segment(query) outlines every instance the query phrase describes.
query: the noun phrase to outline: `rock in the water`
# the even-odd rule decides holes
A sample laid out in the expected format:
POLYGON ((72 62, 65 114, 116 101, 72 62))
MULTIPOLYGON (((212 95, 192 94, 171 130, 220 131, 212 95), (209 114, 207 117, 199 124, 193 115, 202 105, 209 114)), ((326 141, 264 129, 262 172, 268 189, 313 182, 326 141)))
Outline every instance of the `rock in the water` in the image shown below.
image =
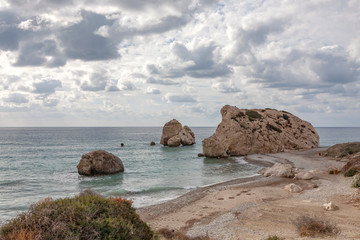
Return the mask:
POLYGON ((150 146, 155 146, 156 144, 153 140, 150 144, 150 146))
POLYGON ((305 171, 301 171, 298 173, 296 173, 294 179, 303 180, 310 180, 314 178, 314 174, 311 172, 305 171))
POLYGON ((173 119, 165 124, 163 128, 162 135, 160 143, 166 146, 169 144, 167 143, 169 139, 179 134, 179 133, 182 129, 182 124, 175 119, 173 119))
POLYGON ((263 175, 266 177, 272 176, 285 177, 290 178, 294 177, 294 171, 292 165, 290 164, 275 163, 272 167, 266 169, 263 175))
POLYGON ((164 145, 165 146, 176 147, 181 145, 182 144, 183 146, 187 146, 195 144, 195 135, 189 127, 187 126, 182 127, 182 124, 175 119, 173 119, 164 125, 161 139, 160 143, 164 145))
POLYGON ((181 142, 181 139, 179 135, 176 135, 172 137, 167 141, 167 145, 170 147, 176 147, 180 146, 181 142))
POLYGON ((331 202, 323 204, 323 208, 327 211, 334 211, 338 209, 338 207, 334 204, 331 202))
POLYGON ((203 140, 203 153, 208 157, 237 156, 260 153, 274 153, 283 151, 287 149, 309 149, 319 146, 319 137, 314 128, 311 124, 287 112, 270 109, 240 109, 234 106, 225 105, 221 110, 222 120, 218 126, 215 133, 209 138, 203 140))
POLYGON ((292 193, 297 193, 303 191, 303 189, 299 186, 293 183, 287 185, 283 188, 286 190, 292 193))
POLYGON ((208 157, 212 157, 223 158, 228 157, 228 155, 225 150, 225 147, 221 141, 214 135, 210 136, 212 137, 207 138, 202 141, 203 146, 203 154, 208 157), (204 151, 205 147, 206 149, 206 151, 204 151))
POLYGON ((102 174, 112 174, 124 171, 124 167, 122 162, 119 157, 116 156, 103 150, 96 150, 98 151, 93 151, 83 155, 77 167, 78 169, 78 173, 81 175, 86 175, 88 176, 102 174))
POLYGON ((189 146, 195 144, 195 135, 192 131, 188 126, 184 126, 180 132, 179 133, 180 138, 181 140, 181 144, 184 146, 189 146))

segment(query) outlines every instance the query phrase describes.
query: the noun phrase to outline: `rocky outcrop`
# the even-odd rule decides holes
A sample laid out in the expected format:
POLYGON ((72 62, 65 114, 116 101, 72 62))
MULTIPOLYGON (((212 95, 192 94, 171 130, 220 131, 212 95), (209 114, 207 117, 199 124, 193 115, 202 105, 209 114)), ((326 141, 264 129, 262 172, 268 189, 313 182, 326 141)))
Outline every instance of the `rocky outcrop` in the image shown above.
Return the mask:
POLYGON ((164 145, 164 146, 175 147, 182 145, 185 146, 189 146, 195 144, 195 135, 189 127, 187 126, 182 127, 182 124, 175 119, 173 119, 164 125, 161 139, 160 143, 164 145))
POLYGON ((271 167, 266 169, 263 175, 266 177, 273 176, 283 177, 290 178, 294 177, 295 173, 295 169, 293 168, 291 164, 276 163, 271 167))
POLYGON ((239 156, 260 153, 274 153, 294 149, 309 149, 319 146, 319 137, 314 128, 311 124, 287 112, 270 109, 240 109, 234 106, 225 105, 221 110, 222 120, 218 126, 215 133, 210 137, 203 140, 203 152, 206 157, 216 157, 239 156))
POLYGON ((119 157, 116 156, 103 150, 96 150, 98 151, 93 151, 83 155, 77 167, 78 169, 78 173, 81 175, 92 176, 90 175, 108 174, 112 174, 124 171, 124 167, 122 162, 119 157))
POLYGON ((345 173, 351 170, 354 172, 352 173, 360 172, 360 142, 351 142, 347 143, 337 144, 330 147, 325 151, 322 154, 323 156, 337 158, 346 163, 341 170, 341 172, 345 173))
POLYGON ((325 156, 337 158, 341 158, 349 156, 360 152, 360 142, 351 142, 347 143, 337 144, 330 147, 325 151, 324 151, 322 155, 325 156))

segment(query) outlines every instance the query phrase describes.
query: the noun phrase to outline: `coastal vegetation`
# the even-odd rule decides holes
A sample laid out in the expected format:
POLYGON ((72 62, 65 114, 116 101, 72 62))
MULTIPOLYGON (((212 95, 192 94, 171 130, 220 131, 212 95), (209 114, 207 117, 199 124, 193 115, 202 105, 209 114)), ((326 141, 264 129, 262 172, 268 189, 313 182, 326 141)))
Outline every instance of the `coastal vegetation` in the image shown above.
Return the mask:
POLYGON ((29 240, 38 239, 36 240, 76 239, 85 240, 106 239, 110 240, 114 239, 123 240, 148 240, 155 239, 155 235, 147 224, 140 219, 132 206, 132 202, 119 197, 115 198, 106 198, 93 192, 91 190, 87 190, 76 197, 53 200, 46 200, 33 205, 28 211, 17 216, 17 217, 0 228, 0 239, 5 240, 24 239, 29 240))
POLYGON ((158 232, 161 236, 167 240, 210 240, 209 236, 191 237, 186 236, 186 235, 179 231, 172 230, 165 228, 163 228, 158 231, 158 232))
POLYGON ((337 225, 325 219, 318 217, 312 217, 303 215, 293 220, 293 224, 295 225, 300 235, 300 236, 307 237, 317 237, 332 236, 336 235, 340 233, 340 229, 337 226, 337 225))
POLYGON ((263 116, 256 111, 252 110, 246 110, 246 115, 247 115, 249 120, 252 121, 256 120, 257 119, 261 119, 262 117, 263 116))

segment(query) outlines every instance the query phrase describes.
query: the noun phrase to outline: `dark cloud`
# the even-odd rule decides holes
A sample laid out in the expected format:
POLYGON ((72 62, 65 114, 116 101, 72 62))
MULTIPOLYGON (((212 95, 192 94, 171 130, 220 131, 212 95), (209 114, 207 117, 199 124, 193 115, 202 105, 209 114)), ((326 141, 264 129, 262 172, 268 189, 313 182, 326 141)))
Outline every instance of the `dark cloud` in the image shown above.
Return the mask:
POLYGON ((284 90, 303 89, 317 89, 317 91, 312 91, 309 93, 304 93, 313 95, 325 92, 335 94, 356 95, 359 91, 352 91, 343 87, 343 86, 360 80, 360 64, 352 59, 345 50, 339 47, 326 47, 310 53, 299 50, 295 50, 283 58, 256 62, 252 67, 252 71, 248 75, 253 78, 252 82, 261 83, 266 87, 271 88, 275 88, 284 90))
POLYGON ((11 93, 9 97, 5 98, 4 101, 10 103, 19 104, 28 103, 29 101, 26 95, 18 93, 11 93))
POLYGON ((201 46, 191 51, 187 49, 185 45, 177 43, 173 47, 173 51, 179 58, 185 62, 193 62, 193 66, 185 67, 182 70, 184 74, 188 75, 195 78, 214 78, 222 76, 227 76, 233 71, 225 64, 214 61, 214 53, 213 53, 217 46, 212 45, 206 46, 201 46))
POLYGON ((33 84, 34 89, 33 92, 35 93, 48 95, 49 94, 55 93, 55 89, 59 87, 60 89, 62 86, 62 82, 58 80, 44 80, 40 82, 38 82, 33 84))
POLYGON ((7 11, 0 11, 0 49, 5 50, 17 50, 19 46, 19 42, 25 33, 24 31, 18 28, 17 29, 17 24, 19 24, 21 20, 14 13, 7 11))
POLYGON ((323 49, 319 51, 312 56, 315 61, 312 67, 313 71, 318 75, 322 82, 333 84, 344 84, 354 82, 360 79, 360 63, 356 62, 349 57, 344 49, 338 47, 333 47, 333 49, 327 49, 323 49), (335 52, 331 50, 337 50, 335 52), (334 48, 339 48, 335 49, 334 48))
POLYGON ((170 102, 187 103, 194 103, 198 101, 192 96, 190 95, 181 95, 169 94, 164 97, 170 102))
POLYGON ((75 59, 80 59, 85 61, 100 60, 104 60, 113 59, 121 56, 118 54, 116 45, 108 38, 98 35, 94 33, 99 27, 107 25, 112 25, 115 20, 108 20, 105 16, 91 12, 83 10, 81 13, 82 18, 81 22, 74 25, 63 30, 60 34, 60 38, 62 45, 65 49, 65 53, 68 58, 75 59))
POLYGON ((17 66, 38 66, 57 67, 66 65, 66 60, 62 53, 59 50, 55 41, 53 40, 47 40, 37 43, 28 43, 21 47, 17 61, 14 65, 17 66))
POLYGON ((152 77, 151 77, 147 79, 146 82, 147 83, 153 84, 166 85, 179 85, 179 83, 169 80, 156 79, 152 77))

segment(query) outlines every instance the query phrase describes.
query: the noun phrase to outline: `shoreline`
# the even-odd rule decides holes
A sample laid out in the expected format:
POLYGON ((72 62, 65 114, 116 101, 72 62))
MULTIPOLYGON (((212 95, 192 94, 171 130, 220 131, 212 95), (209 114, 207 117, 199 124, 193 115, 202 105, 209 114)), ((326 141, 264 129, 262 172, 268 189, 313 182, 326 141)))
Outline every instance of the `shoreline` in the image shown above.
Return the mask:
POLYGON ((352 178, 345 178, 342 174, 336 175, 329 175, 326 170, 330 167, 340 168, 346 163, 317 155, 327 149, 324 147, 307 150, 293 151, 271 154, 258 154, 246 156, 245 161, 265 167, 272 165, 276 162, 289 163, 296 167, 307 171, 314 170, 316 177, 311 180, 295 180, 290 178, 255 176, 235 179, 195 189, 181 196, 163 203, 145 207, 138 208, 137 211, 141 218, 149 224, 155 231, 164 228, 181 231, 191 237, 208 235, 212 239, 263 239, 270 235, 276 235, 290 239, 304 239, 299 236, 291 222, 294 217, 305 213, 331 217, 332 220, 339 220, 341 231, 341 239, 349 239, 360 238, 359 234, 354 231, 360 227, 360 212, 354 212, 354 207, 347 204, 345 200, 357 193, 356 189, 350 187, 352 178), (295 182, 305 190, 299 193, 289 193, 283 189, 285 185, 295 182), (322 209, 322 204, 330 202, 331 201, 340 207, 338 211, 326 212, 322 209), (344 221, 344 213, 348 219, 344 221))

